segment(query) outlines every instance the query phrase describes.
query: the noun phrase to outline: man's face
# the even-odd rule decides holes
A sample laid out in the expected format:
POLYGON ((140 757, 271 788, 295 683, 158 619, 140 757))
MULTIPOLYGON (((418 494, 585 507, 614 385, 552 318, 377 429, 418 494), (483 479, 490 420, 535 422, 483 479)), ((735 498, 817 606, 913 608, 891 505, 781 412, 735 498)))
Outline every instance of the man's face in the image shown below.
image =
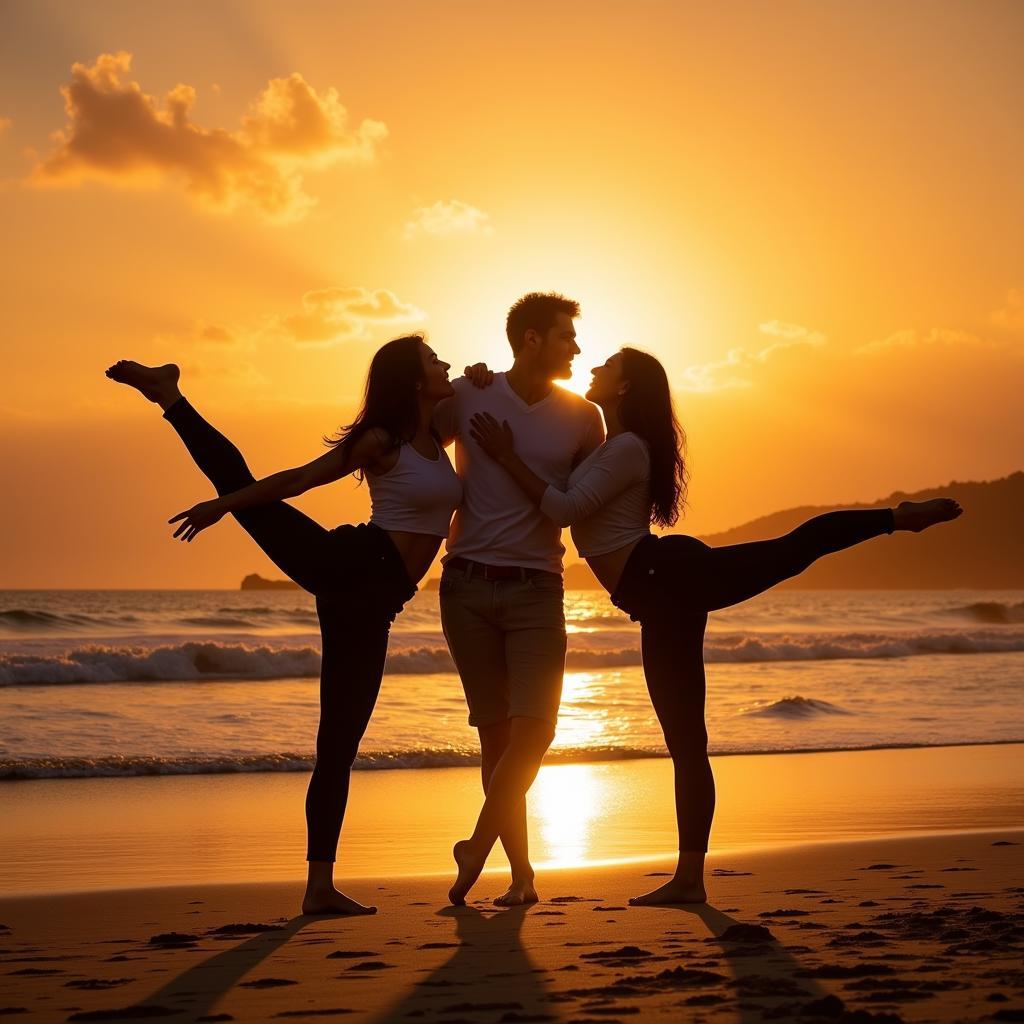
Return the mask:
POLYGON ((581 352, 576 343, 576 334, 572 318, 567 313, 559 313, 554 325, 544 334, 538 354, 539 362, 549 379, 569 379, 572 374, 572 359, 581 352))

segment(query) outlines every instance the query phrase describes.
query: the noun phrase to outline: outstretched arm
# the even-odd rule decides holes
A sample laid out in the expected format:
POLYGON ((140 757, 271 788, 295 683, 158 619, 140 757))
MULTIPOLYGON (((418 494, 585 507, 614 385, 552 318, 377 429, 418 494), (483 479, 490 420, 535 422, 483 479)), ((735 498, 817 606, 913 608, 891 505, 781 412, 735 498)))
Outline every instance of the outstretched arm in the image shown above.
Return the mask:
POLYGON ((490 456, 500 463, 532 501, 551 519, 561 526, 568 526, 588 517, 641 477, 646 469, 646 452, 625 442, 605 448, 579 480, 567 490, 563 491, 538 477, 515 452, 513 434, 507 422, 499 425, 494 417, 485 413, 474 416, 471 421, 471 435, 490 456))
POLYGON ((373 429, 362 435, 347 452, 343 446, 338 446, 316 459, 302 466, 278 472, 221 497, 200 503, 172 517, 168 523, 181 522, 173 536, 188 541, 202 530, 214 524, 227 514, 297 496, 315 487, 324 485, 369 465, 391 446, 386 430, 373 429))

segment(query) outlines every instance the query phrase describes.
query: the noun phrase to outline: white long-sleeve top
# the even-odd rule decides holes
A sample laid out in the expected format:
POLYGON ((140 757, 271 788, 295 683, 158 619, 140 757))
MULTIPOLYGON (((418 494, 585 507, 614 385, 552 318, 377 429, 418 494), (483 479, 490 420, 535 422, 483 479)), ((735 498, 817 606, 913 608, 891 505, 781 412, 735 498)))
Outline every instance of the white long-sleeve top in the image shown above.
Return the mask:
POLYGON ((560 526, 570 526, 573 540, 581 557, 606 555, 650 533, 650 461, 647 445, 637 434, 626 431, 608 440, 582 461, 571 473, 565 491, 549 484, 542 497, 540 510, 560 526))

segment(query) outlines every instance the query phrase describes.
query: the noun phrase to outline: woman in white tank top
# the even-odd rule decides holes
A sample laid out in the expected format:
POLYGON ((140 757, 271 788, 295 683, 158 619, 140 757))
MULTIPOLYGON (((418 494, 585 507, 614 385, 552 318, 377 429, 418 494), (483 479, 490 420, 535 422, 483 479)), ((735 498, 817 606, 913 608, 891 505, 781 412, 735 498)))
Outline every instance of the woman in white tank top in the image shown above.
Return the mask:
POLYGON ((653 356, 625 347, 596 369, 586 397, 601 407, 607 426, 607 441, 573 471, 565 491, 548 485, 517 457, 511 429, 486 416, 473 419, 473 436, 550 518, 572 529, 575 544, 617 606, 641 624, 641 649, 646 680, 674 767, 679 859, 674 878, 654 891, 629 901, 635 905, 705 902, 703 867, 716 799, 704 721, 705 684, 703 641, 708 613, 746 600, 805 570, 815 559, 895 530, 919 531, 961 515, 959 504, 949 498, 902 503, 896 508, 842 510, 814 517, 781 538, 713 549, 690 535, 653 535, 651 525, 674 526, 685 497, 687 473, 683 455, 684 436, 675 419, 666 371, 653 356))
POLYGON ((447 378, 449 365, 441 361, 419 335, 390 341, 375 354, 370 367, 363 406, 354 422, 328 443, 331 450, 308 464, 255 481, 238 449, 199 414, 180 393, 178 366, 147 367, 124 360, 107 369, 107 377, 132 386, 164 409, 164 415, 219 494, 170 519, 179 524, 174 536, 189 542, 229 512, 284 573, 315 596, 322 637, 321 710, 316 761, 306 798, 308 880, 302 913, 363 914, 376 912, 339 892, 333 882, 334 860, 348 793, 349 773, 377 697, 384 668, 390 625, 434 559, 461 496, 461 485, 431 426, 435 405, 454 392, 447 378), (373 512, 369 523, 327 530, 283 500, 352 473, 368 480, 373 512))

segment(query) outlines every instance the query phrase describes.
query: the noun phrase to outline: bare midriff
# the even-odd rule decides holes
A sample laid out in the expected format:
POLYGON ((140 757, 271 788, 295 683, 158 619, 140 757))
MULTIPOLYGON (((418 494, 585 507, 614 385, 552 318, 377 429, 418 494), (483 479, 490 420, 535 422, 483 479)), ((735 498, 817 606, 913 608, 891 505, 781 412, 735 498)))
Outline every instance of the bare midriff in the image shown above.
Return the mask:
POLYGON ((626 563, 640 539, 638 539, 616 550, 602 555, 587 557, 586 561, 598 580, 611 595, 617 587, 626 563))
POLYGON ((444 538, 438 536, 402 531, 386 531, 405 564, 406 570, 412 584, 418 584, 428 570, 436 555, 444 538))

